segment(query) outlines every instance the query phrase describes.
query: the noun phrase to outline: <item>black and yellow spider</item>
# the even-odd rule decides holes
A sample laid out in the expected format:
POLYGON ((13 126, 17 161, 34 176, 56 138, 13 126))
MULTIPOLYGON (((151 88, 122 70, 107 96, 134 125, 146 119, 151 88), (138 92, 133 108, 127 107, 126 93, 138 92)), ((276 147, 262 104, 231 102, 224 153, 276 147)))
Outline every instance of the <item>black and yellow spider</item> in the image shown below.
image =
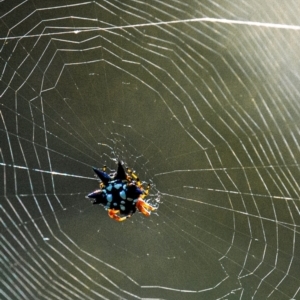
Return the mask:
POLYGON ((156 208, 152 206, 144 201, 145 197, 149 194, 150 187, 149 183, 145 189, 142 183, 134 172, 129 168, 125 171, 120 161, 118 163, 118 167, 117 172, 110 174, 106 173, 106 169, 105 165, 101 170, 94 168, 93 169, 101 181, 100 184, 100 189, 88 194, 88 197, 95 199, 92 204, 102 204, 108 211, 109 217, 118 221, 123 221, 130 217, 135 213, 137 208, 144 216, 149 216, 156 208))

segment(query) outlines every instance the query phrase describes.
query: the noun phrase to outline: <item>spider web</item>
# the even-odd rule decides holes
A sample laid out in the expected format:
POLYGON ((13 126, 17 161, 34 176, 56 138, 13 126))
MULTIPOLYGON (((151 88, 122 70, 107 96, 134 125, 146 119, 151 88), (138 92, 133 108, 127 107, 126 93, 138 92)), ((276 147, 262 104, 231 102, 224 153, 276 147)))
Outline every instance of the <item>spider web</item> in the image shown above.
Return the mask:
POLYGON ((0 1, 1 21, 0 159, 1 179, 1 299, 295 299, 299 297, 300 276, 299 235, 300 218, 299 197, 299 124, 300 114, 299 89, 299 1, 267 1, 200 1, 139 1, 135 0, 59 1, 0 1), (137 172, 141 179, 152 183, 150 200, 160 199, 159 209, 148 218, 138 213, 122 224, 111 220, 103 208, 93 206, 85 196, 99 186, 91 167, 107 165, 110 171, 115 169, 118 158, 137 172))

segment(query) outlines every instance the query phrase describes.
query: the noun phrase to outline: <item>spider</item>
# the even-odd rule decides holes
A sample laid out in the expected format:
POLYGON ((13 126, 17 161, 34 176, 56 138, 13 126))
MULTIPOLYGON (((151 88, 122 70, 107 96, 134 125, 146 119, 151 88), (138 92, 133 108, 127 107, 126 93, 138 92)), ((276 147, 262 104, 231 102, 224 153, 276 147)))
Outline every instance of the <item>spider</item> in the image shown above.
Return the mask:
POLYGON ((145 197, 149 194, 150 187, 149 183, 145 189, 142 183, 137 176, 131 169, 127 168, 127 173, 120 162, 118 162, 117 172, 110 174, 106 173, 106 165, 100 170, 96 168, 92 168, 101 181, 99 189, 87 195, 88 198, 94 198, 93 204, 102 204, 108 211, 109 217, 118 221, 123 221, 130 217, 135 213, 137 208, 144 216, 150 216, 151 212, 157 209, 144 201, 145 197))

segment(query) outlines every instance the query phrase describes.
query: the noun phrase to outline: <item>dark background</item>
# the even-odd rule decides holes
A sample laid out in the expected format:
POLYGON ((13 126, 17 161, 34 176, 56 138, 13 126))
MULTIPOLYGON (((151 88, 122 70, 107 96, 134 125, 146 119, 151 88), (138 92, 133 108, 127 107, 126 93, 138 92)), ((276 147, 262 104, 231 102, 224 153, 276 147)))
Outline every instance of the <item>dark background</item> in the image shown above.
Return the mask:
POLYGON ((291 299, 299 297, 300 276, 299 233, 299 115, 299 27, 287 27, 299 25, 299 1, 268 1, 265 5, 258 1, 140 1, 30 1, 1 1, 0 105, 1 255, 1 299, 291 299), (136 170, 141 179, 153 183, 150 200, 160 199, 159 209, 148 218, 138 213, 122 224, 111 220, 103 208, 93 206, 85 196, 99 186, 91 168, 105 165, 114 170, 118 158, 136 170), (221 22, 196 18, 226 19, 221 22), (287 25, 284 30, 275 24, 287 25))

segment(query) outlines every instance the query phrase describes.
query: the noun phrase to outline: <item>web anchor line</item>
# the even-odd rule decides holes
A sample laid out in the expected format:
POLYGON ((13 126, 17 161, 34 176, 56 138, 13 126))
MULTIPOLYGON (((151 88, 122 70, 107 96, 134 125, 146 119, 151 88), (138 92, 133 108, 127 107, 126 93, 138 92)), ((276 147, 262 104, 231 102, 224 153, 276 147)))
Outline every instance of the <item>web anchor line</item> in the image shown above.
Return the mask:
POLYGON ((291 25, 275 23, 267 23, 251 21, 235 20, 228 19, 208 18, 195 18, 193 19, 177 20, 148 23, 118 26, 114 26, 102 28, 97 28, 93 27, 90 29, 84 29, 68 30, 60 32, 47 33, 39 34, 32 34, 21 36, 0 37, 0 40, 9 40, 29 38, 47 36, 55 36, 69 34, 75 34, 91 32, 102 31, 107 31, 123 29, 138 28, 167 25, 179 24, 192 23, 198 22, 199 23, 203 22, 216 23, 220 23, 232 25, 240 25, 260 27, 269 28, 289 30, 296 30, 296 31, 300 30, 300 26, 296 25, 291 25))

